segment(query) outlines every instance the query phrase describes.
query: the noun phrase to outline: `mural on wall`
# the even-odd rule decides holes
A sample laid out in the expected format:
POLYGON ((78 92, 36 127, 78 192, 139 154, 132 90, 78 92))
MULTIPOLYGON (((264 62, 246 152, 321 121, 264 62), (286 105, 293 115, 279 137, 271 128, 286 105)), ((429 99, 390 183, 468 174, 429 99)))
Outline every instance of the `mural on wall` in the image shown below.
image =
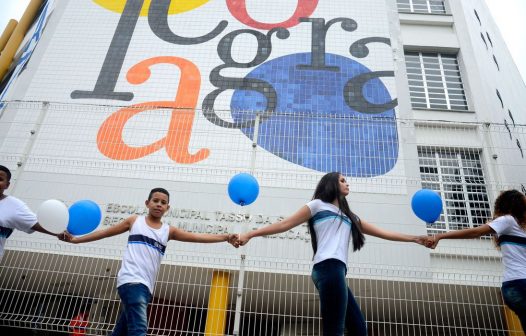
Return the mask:
MULTIPOLYGON (((254 136, 256 114, 260 115, 258 145, 277 159, 321 172, 338 170, 350 177, 371 177, 383 175, 392 170, 397 162, 399 147, 395 108, 392 56, 386 10, 384 1, 332 1, 306 0, 282 1, 238 0, 156 0, 93 0, 88 4, 77 2, 68 6, 64 15, 81 15, 81 5, 93 15, 118 16, 111 39, 105 39, 105 47, 99 41, 85 40, 98 48, 90 61, 90 76, 69 88, 69 99, 78 104, 93 101, 119 105, 98 127, 97 150, 111 160, 125 161, 141 159, 163 150, 173 163, 189 165, 198 164, 212 159, 215 143, 200 142, 194 133, 196 110, 209 123, 250 139, 254 136), (144 113, 167 108, 172 110, 168 127, 152 143, 136 145, 130 143, 129 121, 144 113), (178 76, 175 97, 159 97, 159 91, 142 92, 142 88, 153 83, 163 84, 154 70, 163 67, 165 77, 178 76), (192 137, 199 148, 189 149, 192 137), (316 153, 326 153, 326 158, 321 161, 316 153), (147 49, 137 41, 149 43, 147 49), (104 57, 100 57, 100 50, 105 50, 104 57)), ((75 65, 83 67, 82 58, 75 65)))

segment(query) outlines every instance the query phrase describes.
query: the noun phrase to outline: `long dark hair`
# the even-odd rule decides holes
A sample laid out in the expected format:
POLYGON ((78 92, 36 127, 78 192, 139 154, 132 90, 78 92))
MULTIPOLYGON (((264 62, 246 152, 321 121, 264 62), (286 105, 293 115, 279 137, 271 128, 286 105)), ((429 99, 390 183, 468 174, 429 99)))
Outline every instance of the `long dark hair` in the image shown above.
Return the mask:
POLYGON ((494 218, 506 215, 510 215, 514 217, 520 226, 526 229, 526 213, 526 203, 524 194, 517 190, 513 189, 504 191, 499 195, 495 201, 494 208, 494 218))
MULTIPOLYGON (((331 172, 323 176, 318 183, 312 199, 318 199, 327 203, 332 203, 336 198, 338 201, 338 207, 352 222, 351 228, 353 247, 353 251, 357 251, 363 247, 365 241, 360 220, 351 210, 345 197, 340 192, 339 180, 341 175, 339 172, 331 172)), ((317 238, 314 229, 314 223, 312 217, 308 222, 309 231, 311 236, 311 242, 315 254, 317 250, 317 238)))

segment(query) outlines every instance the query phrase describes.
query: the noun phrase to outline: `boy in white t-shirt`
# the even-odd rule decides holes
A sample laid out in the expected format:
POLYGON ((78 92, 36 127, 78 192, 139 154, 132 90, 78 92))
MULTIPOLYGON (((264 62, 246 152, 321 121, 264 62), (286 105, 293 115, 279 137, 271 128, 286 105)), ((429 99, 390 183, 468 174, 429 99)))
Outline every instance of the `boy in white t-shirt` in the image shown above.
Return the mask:
POLYGON ((27 206, 24 202, 15 197, 9 195, 5 195, 3 192, 9 188, 11 177, 11 171, 6 167, 0 164, 0 260, 1 262, 4 252, 4 247, 8 238, 12 233, 14 229, 20 230, 30 234, 36 231, 57 237, 59 235, 48 231, 39 224, 35 215, 27 206))

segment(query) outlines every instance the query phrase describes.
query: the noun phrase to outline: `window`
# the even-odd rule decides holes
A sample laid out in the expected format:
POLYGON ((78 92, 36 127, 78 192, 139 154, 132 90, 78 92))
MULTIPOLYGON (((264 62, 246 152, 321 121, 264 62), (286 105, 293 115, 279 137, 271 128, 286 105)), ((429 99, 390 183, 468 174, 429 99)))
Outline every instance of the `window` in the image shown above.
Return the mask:
POLYGON ((512 122, 514 127, 516 126, 514 118, 512 113, 511 110, 508 109, 508 114, 512 122))
POLYGON ((471 149, 454 149, 427 147, 419 147, 418 152, 420 171, 422 182, 422 187, 437 191, 441 196, 444 207, 443 212, 437 222, 427 225, 428 233, 434 234, 452 230, 458 230, 483 225, 491 216, 491 207, 488 199, 484 176, 480 158, 480 151, 471 149))
POLYGON ((445 14, 446 12, 444 0, 397 0, 397 3, 399 12, 423 13, 432 14, 445 14))
POLYGON ((489 41, 491 46, 493 47, 492 39, 491 38, 488 32, 486 32, 486 34, 488 41, 489 41))
POLYGON ((511 140, 513 139, 510 127, 509 128, 509 124, 505 118, 504 120, 504 125, 508 132, 510 139, 511 140))
POLYGON ((474 13, 479 23, 479 25, 482 25, 481 20, 477 11, 474 9, 474 13))
POLYGON ((493 55, 493 59, 495 64, 496 64, 498 70, 500 71, 500 67, 495 56, 496 55, 493 55))
POLYGON ((498 89, 496 89, 496 93, 497 97, 499 100, 502 107, 503 109, 504 107, 504 105, 503 100, 500 93, 498 89))
POLYGON ((456 55, 435 53, 406 52, 405 56, 412 107, 416 108, 449 110, 467 110, 468 108, 463 85, 456 55))
POLYGON ((488 49, 488 45, 484 36, 483 33, 480 33, 481 38, 483 41, 486 47, 486 49, 488 49))

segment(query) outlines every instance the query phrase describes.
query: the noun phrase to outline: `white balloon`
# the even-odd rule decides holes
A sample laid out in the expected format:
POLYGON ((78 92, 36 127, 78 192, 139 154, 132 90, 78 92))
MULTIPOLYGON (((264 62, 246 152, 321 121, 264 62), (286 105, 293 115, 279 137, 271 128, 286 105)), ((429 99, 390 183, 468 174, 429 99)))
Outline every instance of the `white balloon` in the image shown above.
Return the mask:
POLYGON ((58 200, 52 199, 46 201, 42 203, 38 209, 37 214, 37 218, 39 223, 46 229, 51 232, 55 233, 59 233, 65 230, 67 226, 69 219, 69 214, 67 206, 62 202, 58 200))

